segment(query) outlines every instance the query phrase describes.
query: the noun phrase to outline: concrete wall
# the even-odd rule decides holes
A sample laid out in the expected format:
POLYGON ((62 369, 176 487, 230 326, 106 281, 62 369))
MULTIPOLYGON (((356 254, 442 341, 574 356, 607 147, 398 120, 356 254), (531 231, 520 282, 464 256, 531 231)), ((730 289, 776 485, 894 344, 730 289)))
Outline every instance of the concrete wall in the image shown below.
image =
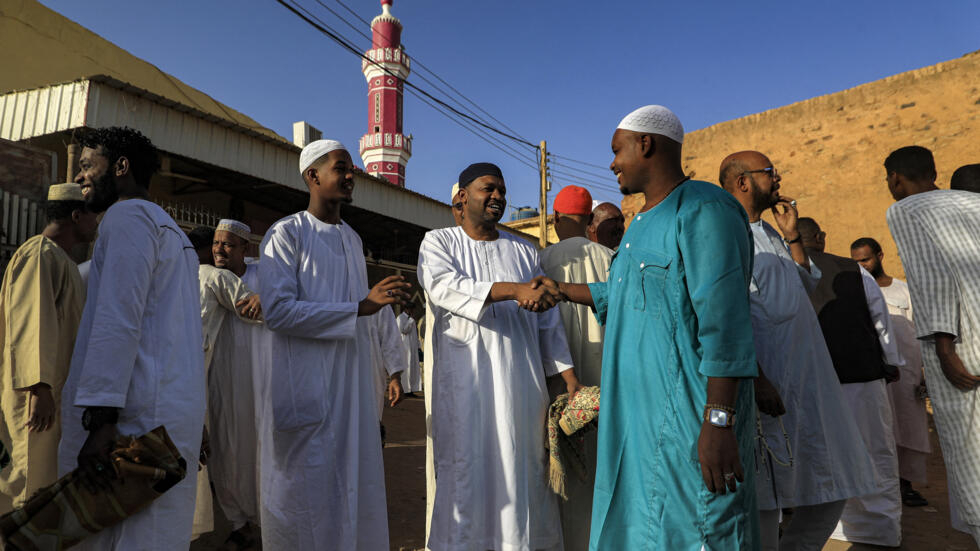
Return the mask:
MULTIPOLYGON (((893 201, 886 187, 883 160, 893 150, 906 145, 921 145, 932 150, 936 159, 939 187, 946 189, 952 172, 962 165, 980 162, 980 51, 954 60, 897 75, 839 92, 726 122, 686 134, 684 148, 684 170, 695 178, 717 183, 720 162, 728 153, 748 149, 758 150, 768 155, 783 177, 781 193, 798 199, 801 216, 813 216, 828 234, 828 252, 848 257, 850 242, 859 237, 874 237, 884 246, 886 271, 900 277, 904 276, 884 215, 893 201)), ((643 201, 636 196, 624 199, 623 209, 629 218, 643 201)))

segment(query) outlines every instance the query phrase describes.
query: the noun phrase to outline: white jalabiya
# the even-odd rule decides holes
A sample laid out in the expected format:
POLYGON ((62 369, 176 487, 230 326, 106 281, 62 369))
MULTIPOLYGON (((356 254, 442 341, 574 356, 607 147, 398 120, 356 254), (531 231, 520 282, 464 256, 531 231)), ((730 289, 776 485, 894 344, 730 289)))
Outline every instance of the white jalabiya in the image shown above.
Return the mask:
POLYGON ((378 419, 380 423, 386 401, 387 382, 389 377, 405 370, 405 366, 401 334, 391 306, 386 306, 373 315, 367 317, 363 320, 367 335, 366 342, 369 342, 374 386, 374 394, 377 404, 378 419))
POLYGON ((71 367, 63 395, 63 435, 59 450, 59 471, 62 476, 76 467, 78 453, 88 434, 81 426, 82 410, 87 406, 121 407, 117 429, 124 435, 142 435, 162 424, 188 465, 187 477, 140 512, 82 542, 75 549, 110 550, 173 550, 187 547, 191 537, 197 475, 194 466, 199 455, 205 412, 205 387, 198 279, 198 259, 189 241, 170 216, 158 206, 145 200, 131 199, 115 203, 104 215, 92 258, 85 309, 79 329, 71 367))
MULTIPOLYGON (((557 281, 582 284, 606 281, 613 251, 584 237, 572 237, 546 247, 540 254, 542 268, 546 275, 557 281)), ((601 379, 603 329, 589 307, 568 302, 564 302, 558 305, 576 375, 582 384, 588 386, 599 386, 601 379)), ((585 448, 588 479, 582 482, 576 475, 566 478, 566 491, 569 501, 559 501, 565 550, 587 549, 590 535, 592 500, 596 462, 597 433, 593 431, 585 435, 585 448)), ((551 384, 551 394, 555 395, 565 392, 563 384, 551 384)))
POLYGON ((894 431, 898 454, 900 477, 921 484, 926 484, 926 459, 931 450, 928 425, 928 418, 924 398, 919 398, 919 388, 924 382, 920 341, 916 340, 911 299, 906 281, 893 278, 890 286, 880 288, 887 304, 899 350, 906 362, 900 369, 900 380, 888 385, 889 394, 894 416, 894 431))
POLYGON ((523 282, 541 274, 537 252, 526 241, 502 232, 495 241, 475 241, 457 227, 428 231, 420 248, 418 274, 434 316, 432 340, 435 358, 432 388, 432 433, 437 480, 428 546, 432 551, 479 550, 515 551, 560 547, 561 538, 557 499, 546 485, 545 423, 549 401, 545 377, 572 368, 567 344, 557 309, 540 314, 519 309, 515 301, 486 304, 493 282, 523 282))
MULTIPOLYGON (((215 341, 213 362, 208 374, 208 410, 211 452, 209 469, 215 496, 225 516, 231 522, 233 530, 240 528, 247 522, 258 523, 258 450, 252 360, 252 343, 253 333, 267 331, 261 324, 232 315, 226 319, 215 341)), ((240 281, 249 289, 258 289, 258 264, 248 264, 240 281)))
POLYGON ((271 373, 264 379, 260 409, 261 520, 263 547, 266 551, 311 549, 388 550, 388 536, 383 463, 370 353, 362 320, 357 317, 358 305, 368 294, 366 268, 361 240, 346 223, 326 224, 305 211, 281 219, 268 230, 260 248, 259 285, 266 325, 272 330, 271 373))
POLYGON ((401 312, 397 318, 397 323, 403 345, 403 354, 407 368, 402 372, 401 381, 404 392, 414 393, 422 390, 422 376, 418 353, 419 345, 418 327, 415 320, 405 312, 401 312))
POLYGON ((980 376, 980 194, 963 191, 937 190, 910 196, 892 205, 887 212, 887 219, 906 273, 915 315, 916 335, 922 344, 922 360, 948 477, 951 496, 962 523, 954 528, 970 532, 980 545, 980 453, 980 389, 965 391, 957 389, 944 377, 936 351, 934 337, 937 332, 955 335, 955 350, 967 371, 980 376))
MULTIPOLYGON (((845 384, 841 388, 874 464, 876 477, 879 482, 879 491, 869 495, 853 497, 847 501, 836 529, 832 537, 839 540, 897 547, 901 542, 901 526, 902 506, 897 453, 894 436, 893 415, 885 379, 845 384)), ((860 268, 862 284, 872 322, 878 333, 884 362, 898 369, 906 362, 899 353, 895 335, 884 297, 876 281, 864 268, 860 268)))
MULTIPOLYGON (((428 543, 436 488, 434 450, 432 438, 432 407, 433 367, 435 360, 432 337, 433 337, 434 318, 429 299, 426 297, 425 308, 425 315, 423 323, 424 336, 423 341, 423 386, 426 427, 426 459, 425 463, 426 493, 425 541, 428 543)), ((432 551, 426 546, 426 551, 432 551)))
POLYGON ((750 286, 750 302, 757 358, 764 373, 777 389, 787 412, 779 419, 760 413, 765 445, 771 450, 759 449, 757 483, 757 497, 760 510, 821 504, 876 492, 878 488, 873 465, 851 413, 846 409, 844 396, 817 319, 807 295, 808 291, 814 289, 821 276, 819 269, 811 263, 809 272, 795 263, 778 233, 764 221, 751 223, 755 248, 752 282, 750 286), (785 427, 790 449, 788 450, 782 427, 785 427), (789 462, 790 451, 793 459, 792 466, 781 465, 789 462))
MULTIPOLYGON (((253 294, 236 275, 228 270, 220 269, 208 264, 201 264, 198 273, 199 279, 200 301, 206 378, 209 373, 213 360, 214 344, 227 315, 240 316, 235 305, 241 300, 253 294)), ((214 529, 210 468, 204 465, 198 474, 196 505, 192 533, 194 539, 214 529)))

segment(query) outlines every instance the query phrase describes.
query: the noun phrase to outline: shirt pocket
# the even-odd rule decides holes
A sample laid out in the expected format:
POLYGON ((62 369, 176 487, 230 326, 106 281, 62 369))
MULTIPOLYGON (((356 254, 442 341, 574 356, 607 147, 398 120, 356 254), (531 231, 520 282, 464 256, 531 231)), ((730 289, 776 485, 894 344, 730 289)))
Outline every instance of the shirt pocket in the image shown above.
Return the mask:
POLYGON ((476 338, 478 330, 477 324, 461 316, 446 313, 444 318, 445 335, 449 344, 456 346, 466 346, 476 338))
POLYGON ((622 258, 629 262, 628 272, 630 292, 627 296, 631 307, 655 318, 659 318, 663 309, 663 305, 665 298, 665 287, 671 259, 668 255, 654 250, 636 248, 630 252, 628 258, 622 258))

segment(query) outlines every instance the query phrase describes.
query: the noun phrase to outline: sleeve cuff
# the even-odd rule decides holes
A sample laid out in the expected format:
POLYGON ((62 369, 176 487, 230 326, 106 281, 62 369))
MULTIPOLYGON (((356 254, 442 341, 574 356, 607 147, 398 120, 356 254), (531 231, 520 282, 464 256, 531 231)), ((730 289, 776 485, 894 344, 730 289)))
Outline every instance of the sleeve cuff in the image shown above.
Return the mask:
POLYGON ((589 283, 588 286, 592 296, 594 307, 594 314, 600 325, 605 325, 607 316, 608 306, 607 282, 589 283))
POLYGON ((461 309, 459 315, 475 323, 478 323, 487 309, 487 298, 489 297, 493 283, 491 282, 475 282, 473 285, 473 292, 470 300, 461 309))
POLYGON ((702 361, 699 367, 699 372, 706 377, 752 378, 758 377, 758 369, 757 362, 753 359, 749 360, 727 361, 716 361, 708 360, 702 361))
POLYGON ((75 399, 73 405, 77 407, 105 407, 124 408, 126 403, 126 396, 121 394, 93 393, 89 393, 79 389, 76 393, 75 399))

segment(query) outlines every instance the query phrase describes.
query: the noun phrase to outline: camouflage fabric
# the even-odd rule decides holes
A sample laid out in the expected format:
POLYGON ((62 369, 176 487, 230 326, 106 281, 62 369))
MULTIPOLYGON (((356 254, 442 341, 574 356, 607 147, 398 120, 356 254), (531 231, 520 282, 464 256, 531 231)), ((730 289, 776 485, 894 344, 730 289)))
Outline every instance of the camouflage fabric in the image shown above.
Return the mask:
POLYGON ((90 493, 80 482, 75 470, 51 485, 40 490, 20 508, 0 517, 0 533, 6 550, 31 551, 52 551, 66 549, 78 543, 88 536, 118 523, 142 509, 186 476, 186 463, 170 439, 164 427, 160 426, 145 435, 138 437, 119 437, 111 456, 117 478, 113 481, 111 492, 90 493))
POLYGON ((599 410, 599 387, 589 386, 581 389, 569 403, 567 393, 559 395, 549 407, 547 433, 548 440, 546 446, 549 451, 549 485, 554 492, 566 500, 565 483, 566 472, 568 465, 583 480, 587 479, 587 472, 585 456, 584 434, 589 430, 596 429, 599 410))

